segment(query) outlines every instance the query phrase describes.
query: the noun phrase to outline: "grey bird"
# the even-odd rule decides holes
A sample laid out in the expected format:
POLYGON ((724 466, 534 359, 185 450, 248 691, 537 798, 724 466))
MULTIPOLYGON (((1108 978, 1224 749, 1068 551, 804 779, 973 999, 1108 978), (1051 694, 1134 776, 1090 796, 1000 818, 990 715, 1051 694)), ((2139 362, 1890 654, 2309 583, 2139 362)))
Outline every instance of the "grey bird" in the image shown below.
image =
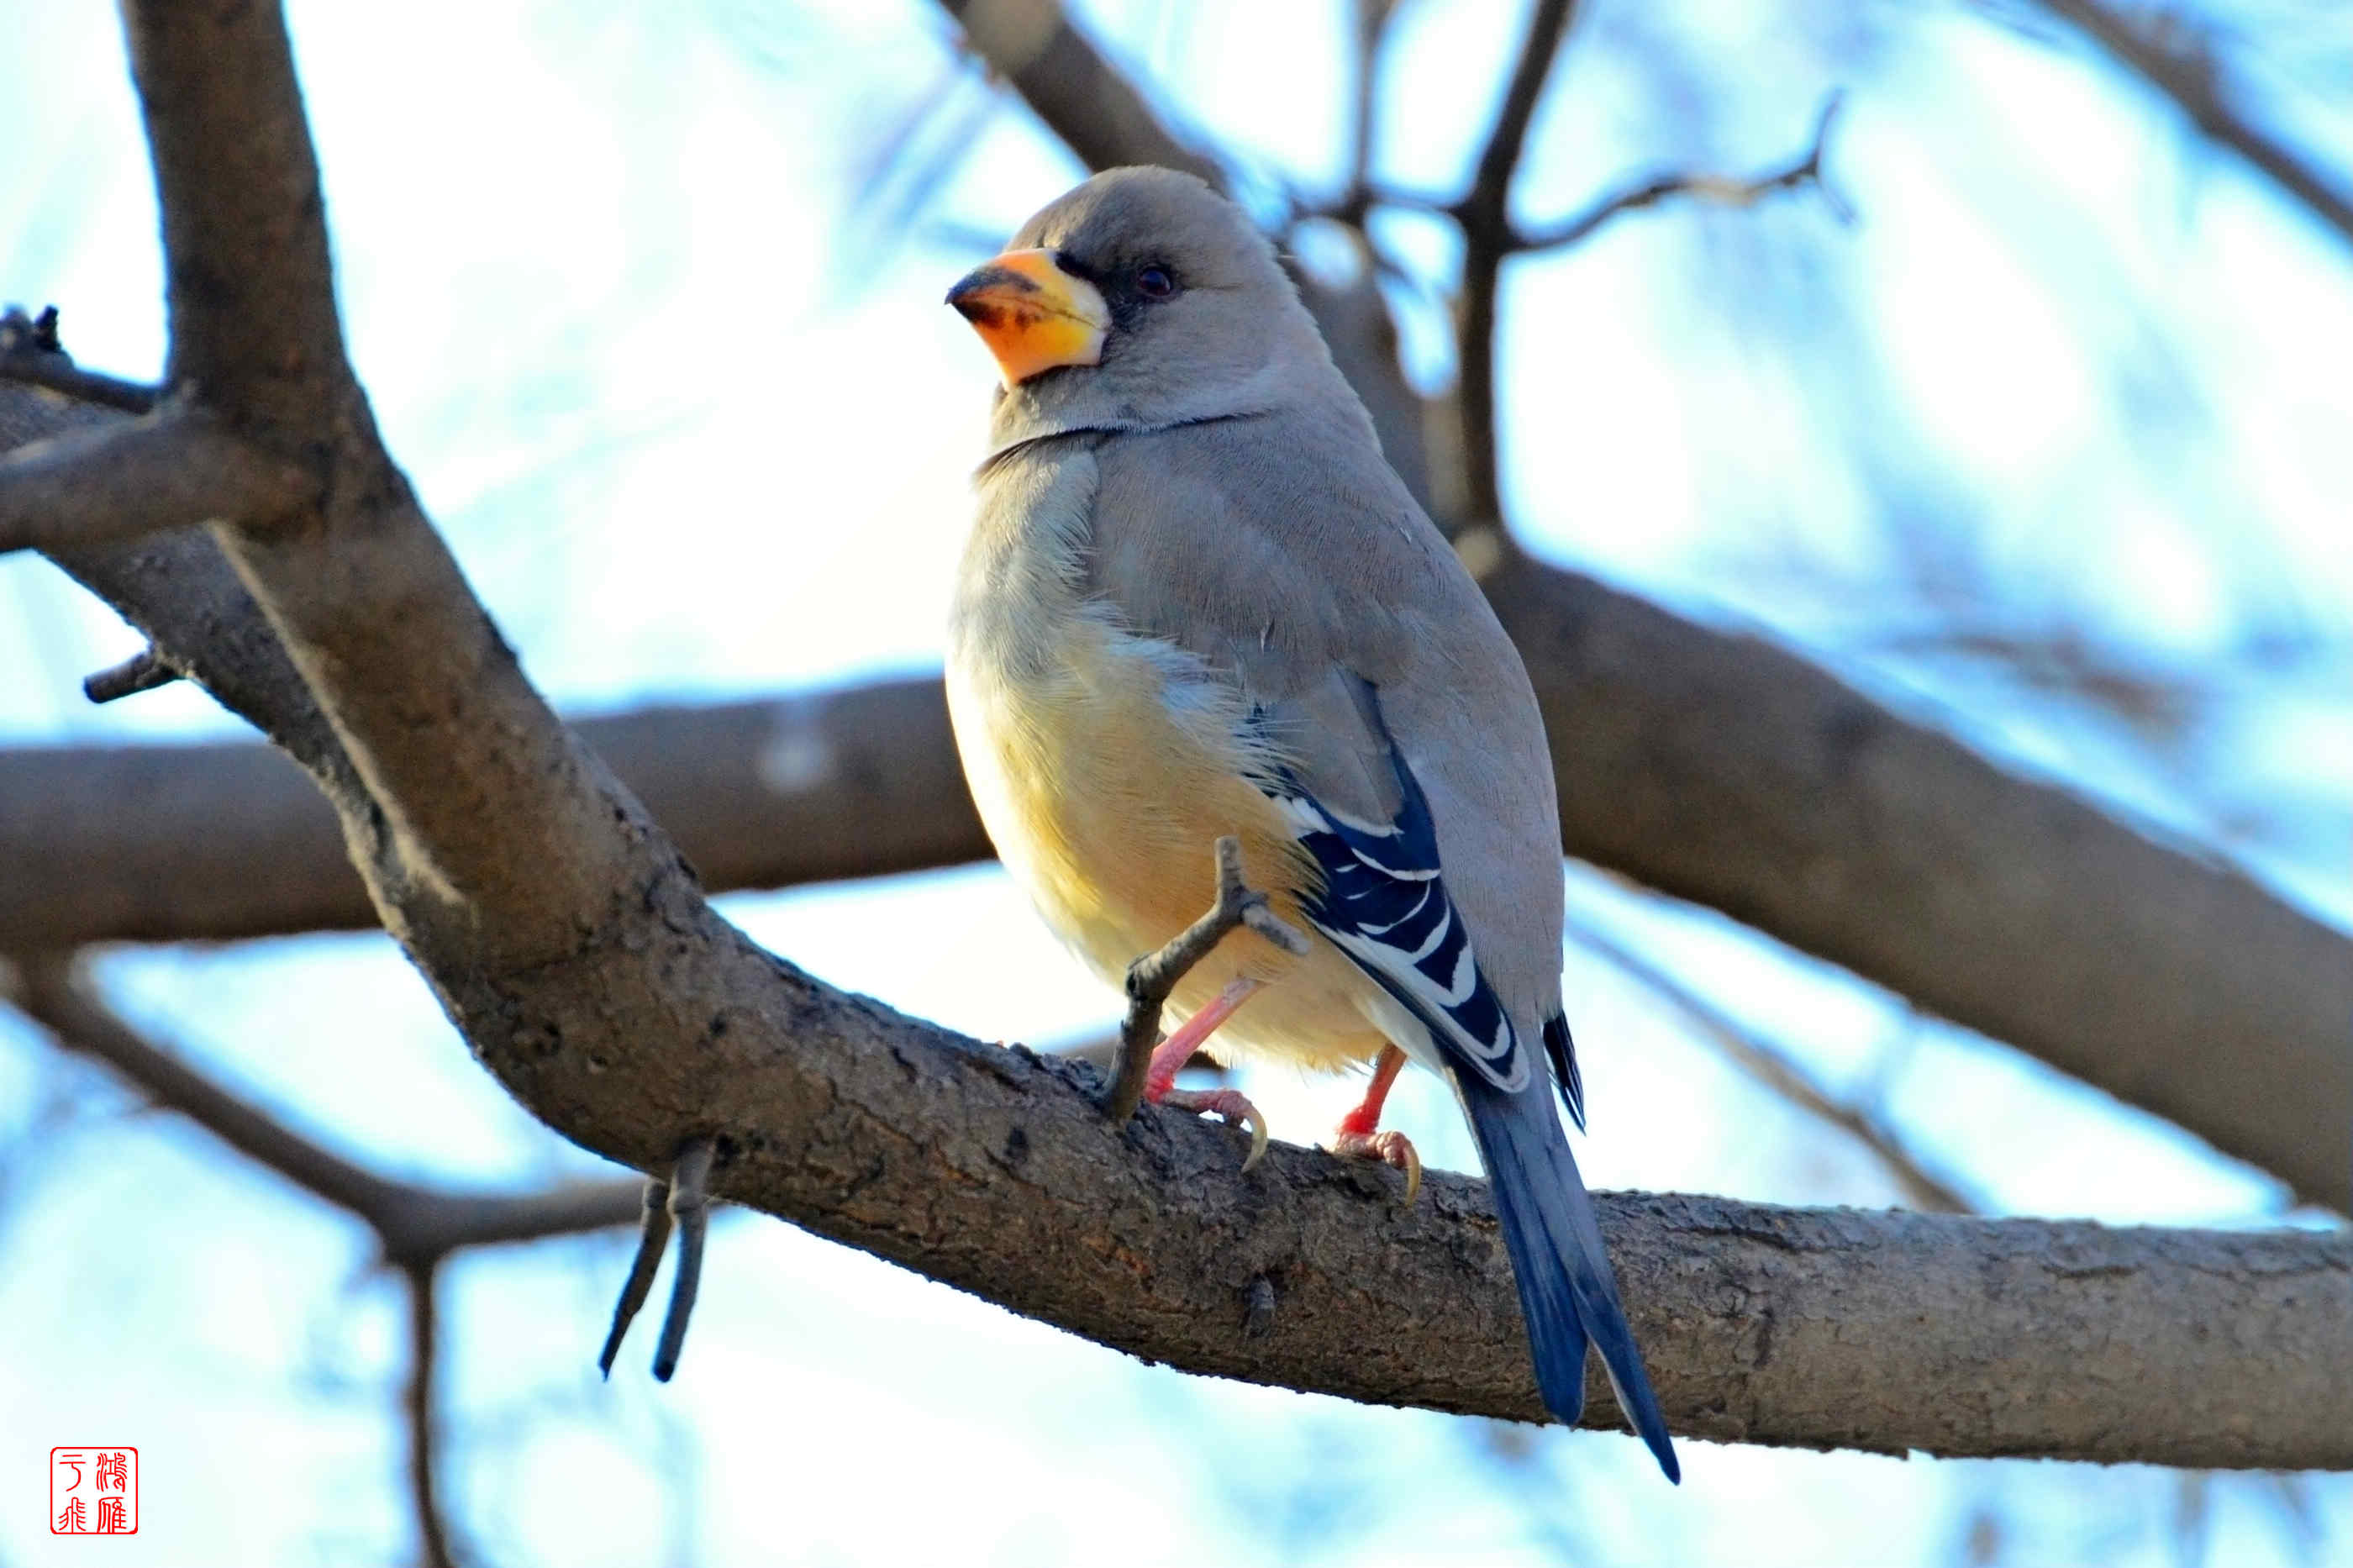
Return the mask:
POLYGON ((1198 1046, 1336 1069, 1374 1063, 1372 1088, 1333 1140, 1335 1152, 1388 1162, 1418 1184, 1419 1159, 1401 1135, 1376 1131, 1383 1096, 1409 1058, 1451 1083, 1475 1133, 1514 1268, 1543 1402, 1567 1424, 1582 1413, 1588 1342, 1598 1347, 1621 1408, 1672 1480, 1680 1469, 1552 1095, 1583 1125, 1582 1092, 1558 989, 1564 908, 1555 789, 1541 719, 1522 662, 1471 576, 1384 459, 1373 428, 1266 240, 1242 212, 1190 174, 1135 167, 1101 174, 1044 208, 947 296, 987 342, 1002 374, 953 610, 946 685, 957 742, 976 805, 1003 860, 1054 932, 1113 984, 1199 915, 1215 841, 1237 838, 1246 878, 1282 918, 1312 933, 1303 956, 1239 930, 1184 977, 1168 1004, 1177 1026, 1154 1058, 1146 1098, 1263 1122, 1240 1096, 1173 1089, 1175 1071, 1198 1046))

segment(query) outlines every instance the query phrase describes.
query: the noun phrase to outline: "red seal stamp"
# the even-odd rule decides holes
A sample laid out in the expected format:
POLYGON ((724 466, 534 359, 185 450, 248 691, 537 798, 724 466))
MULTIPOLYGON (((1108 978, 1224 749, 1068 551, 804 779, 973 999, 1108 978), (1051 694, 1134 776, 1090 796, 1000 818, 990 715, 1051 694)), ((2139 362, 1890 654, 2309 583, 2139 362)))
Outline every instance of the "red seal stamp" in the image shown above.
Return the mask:
POLYGON ((133 1447, 54 1447, 50 1452, 50 1532, 63 1535, 133 1534, 139 1530, 138 1449, 133 1447))

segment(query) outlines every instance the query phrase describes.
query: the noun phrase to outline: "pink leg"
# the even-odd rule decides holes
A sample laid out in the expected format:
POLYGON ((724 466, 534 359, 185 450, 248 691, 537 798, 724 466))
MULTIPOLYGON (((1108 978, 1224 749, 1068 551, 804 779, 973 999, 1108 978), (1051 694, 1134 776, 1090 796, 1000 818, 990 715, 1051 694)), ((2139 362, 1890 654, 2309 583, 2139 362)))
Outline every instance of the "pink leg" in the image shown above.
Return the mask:
POLYGON ((1378 1058, 1367 1089, 1361 1102, 1341 1121, 1338 1130, 1343 1134, 1367 1135, 1376 1130, 1388 1092, 1406 1061, 1405 1054, 1397 1046, 1385 1046, 1378 1058))
POLYGON ((1158 1104, 1169 1091, 1177 1073, 1202 1044, 1236 1012, 1262 984, 1255 980, 1238 979, 1227 986, 1215 999, 1165 1038, 1153 1054, 1145 1080, 1145 1100, 1158 1104))
POLYGON ((1409 1207, 1416 1201, 1421 1179, 1421 1163, 1417 1151, 1403 1133, 1394 1131, 1376 1132, 1386 1098, 1407 1058, 1398 1047, 1386 1046, 1377 1058, 1372 1079, 1361 1102, 1340 1121, 1332 1143, 1332 1152, 1342 1157, 1376 1159, 1403 1172, 1406 1176, 1405 1204, 1409 1207))
POLYGON ((1207 1091, 1179 1090, 1173 1086, 1176 1076, 1198 1047, 1242 1005, 1262 983, 1246 978, 1233 981, 1208 1005, 1191 1016, 1155 1048, 1147 1071, 1144 1094, 1145 1101, 1199 1113, 1217 1114, 1231 1124, 1247 1126, 1252 1134, 1252 1147, 1242 1166, 1246 1172, 1264 1153, 1269 1136, 1264 1119, 1248 1099, 1230 1088, 1207 1091))

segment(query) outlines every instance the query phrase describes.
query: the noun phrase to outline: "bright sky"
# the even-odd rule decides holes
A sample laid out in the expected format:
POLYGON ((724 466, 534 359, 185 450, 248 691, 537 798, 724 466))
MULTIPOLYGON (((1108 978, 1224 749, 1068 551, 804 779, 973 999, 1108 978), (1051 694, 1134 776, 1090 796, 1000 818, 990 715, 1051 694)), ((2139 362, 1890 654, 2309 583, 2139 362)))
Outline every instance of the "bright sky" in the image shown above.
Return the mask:
MULTIPOLYGON (((2338 372, 2353 360, 2353 268, 2344 248, 2111 76, 1959 10, 1862 22, 1850 76, 1824 65, 1829 24, 1735 5, 1598 5, 1531 147, 1524 208, 1546 216, 1669 162, 1762 169, 1800 147, 1827 90, 1851 86, 1833 169, 1861 221, 1843 230, 1810 198, 1733 214, 1663 210, 1510 277, 1508 498, 1537 548, 1710 616, 1753 618, 1810 647, 1848 647, 1885 606, 1772 569, 1783 542, 1865 584, 1886 568, 1886 508, 1965 523, 2012 598, 2072 605, 2191 668, 2226 650, 2234 614, 2214 563, 2263 560, 2267 590, 2344 638, 2353 570, 2340 536, 2353 475, 2338 372), (1625 60, 1666 36, 1694 70, 1740 86, 1703 122, 1625 60), (1862 397, 1875 468, 1831 461, 1862 397)), ((353 350, 390 442, 536 679, 566 705, 755 692, 933 666, 986 403, 987 360, 939 297, 947 281, 1080 171, 1018 110, 966 80, 863 208, 882 142, 952 70, 923 4, 429 0, 385 13, 304 1, 292 14, 331 203, 353 350)), ((1150 1370, 763 1218, 722 1225, 680 1380, 649 1381, 639 1342, 609 1387, 590 1365, 627 1241, 608 1237, 470 1259, 448 1289, 458 1519, 497 1563, 1053 1563, 1207 1561, 1943 1561, 1998 1506, 2005 1559, 2170 1563, 2171 1477, 2067 1466, 1940 1464, 1689 1445, 1680 1493, 1623 1437, 1552 1433, 1508 1462, 1476 1426, 1150 1370)), ((396 1293, 367 1270, 361 1236, 165 1118, 45 1120, 56 1095, 96 1081, 0 1021, 0 1334, 28 1352, 0 1360, 0 1562, 374 1563, 406 1551, 388 1389, 401 1357, 396 1293), (54 1541, 39 1526, 47 1447, 98 1440, 142 1447, 145 1528, 135 1542, 54 1541)), ((1846 1090, 1884 1077, 1887 1110, 1928 1160, 1999 1211, 2221 1225, 2276 1217, 2277 1189, 2177 1132, 1728 925, 1570 868, 1571 913, 1639 946, 1846 1090)), ((503 1099, 380 938, 121 953, 105 973, 124 1010, 227 1080, 390 1173, 533 1182, 592 1167, 503 1099)), ((152 195, 111 7, 47 5, 11 20, 21 76, 0 100, 0 297, 62 307, 68 344, 90 367, 152 376, 164 342, 152 195)), ((1743 1082, 1643 992, 1572 950, 1567 979, 1596 1116, 1579 1156, 1595 1184, 1722 1191, 1777 1202, 1885 1204, 1894 1194, 1871 1161, 1743 1082)), ((826 978, 981 1036, 1046 1041, 1101 1025, 1112 1000, 1054 947, 994 870, 728 900, 753 934, 826 978)), ((1180 116, 1242 149, 1261 190, 1330 187, 1345 86, 1327 47, 1337 6, 1135 4, 1091 6, 1097 32, 1166 85, 1180 116)), ((0 561, 0 742, 236 731, 185 689, 91 710, 77 681, 136 645, 45 564, 0 561)), ((2348 709, 2262 694, 2232 710, 2228 788, 2316 807, 2253 853, 2265 875, 2346 921, 2348 709)), ((1430 4, 1411 11, 1385 82, 1384 177, 1436 192, 1459 180, 1515 24, 1502 7, 1430 4)), ((2203 818, 2112 734, 1969 683, 1882 660, 1858 678, 2007 756, 2184 826, 2203 818)), ((2265 1482, 2230 1477, 2209 1490, 2218 1561, 2295 1561, 2300 1536, 2265 1482)), ((1320 1137, 1348 1090, 1262 1073, 1247 1084, 1285 1138, 1320 1137)), ((1437 1163, 1472 1165, 1451 1105, 1412 1082, 1397 1116, 1437 1163)), ((2353 1484, 2314 1484, 2316 1555, 2353 1555, 2353 1484)), ((1447 262, 1429 227, 1398 219, 1384 236, 1419 267, 1447 262)), ((1426 311, 1417 361, 1444 369, 1426 311)))

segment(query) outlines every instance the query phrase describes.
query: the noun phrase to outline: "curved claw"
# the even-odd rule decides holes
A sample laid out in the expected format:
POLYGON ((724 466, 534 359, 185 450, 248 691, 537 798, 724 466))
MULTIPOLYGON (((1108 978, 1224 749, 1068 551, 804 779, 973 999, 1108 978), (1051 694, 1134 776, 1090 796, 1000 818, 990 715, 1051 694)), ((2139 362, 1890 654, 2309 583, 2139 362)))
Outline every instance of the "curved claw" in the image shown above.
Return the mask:
POLYGON ((1343 1131, 1335 1135, 1330 1151, 1338 1157, 1376 1160, 1403 1172, 1406 1178, 1404 1206, 1410 1209, 1417 1200, 1422 1179, 1422 1163, 1416 1149, 1404 1133, 1392 1130, 1371 1133, 1343 1131))
POLYGON ((1244 1173, 1251 1169, 1266 1152, 1271 1137, 1264 1117, 1246 1097, 1231 1088, 1200 1091, 1171 1089, 1160 1098, 1158 1103, 1199 1114, 1216 1114, 1229 1123, 1246 1128, 1251 1135, 1251 1147, 1240 1168, 1244 1173))
POLYGON ((1241 1171, 1246 1173, 1258 1163, 1266 1152, 1270 1140, 1270 1132, 1262 1119, 1253 1106, 1244 1124, 1251 1134, 1251 1147, 1241 1166, 1241 1171))

